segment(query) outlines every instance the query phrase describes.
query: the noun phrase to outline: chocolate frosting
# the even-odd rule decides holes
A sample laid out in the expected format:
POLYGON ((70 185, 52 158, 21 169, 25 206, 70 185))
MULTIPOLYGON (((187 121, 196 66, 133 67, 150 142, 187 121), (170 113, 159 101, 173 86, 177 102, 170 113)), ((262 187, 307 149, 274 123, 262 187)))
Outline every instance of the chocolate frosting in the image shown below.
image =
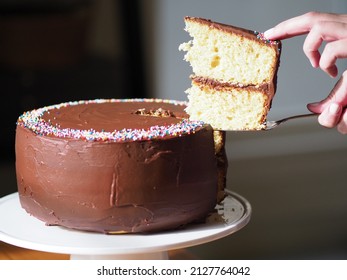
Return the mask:
MULTIPOLYGON (((95 140, 91 141, 49 134, 45 135, 39 134, 19 119, 16 132, 16 173, 21 205, 28 213, 50 225, 59 225, 75 229, 107 233, 146 232, 174 229, 192 222, 201 220, 215 208, 217 192, 217 162, 214 151, 213 130, 209 125, 203 125, 188 133, 182 132, 161 137, 136 141, 127 140, 123 141, 95 140)), ((42 119, 50 123, 53 127, 110 131, 127 128, 132 129, 148 129, 159 125, 167 127, 173 123, 179 122, 187 116, 184 110, 185 106, 176 104, 156 102, 105 102, 103 103, 82 104, 71 106, 59 106, 43 113, 42 119), (153 116, 149 114, 139 114, 137 110, 148 112, 171 112, 163 116, 153 116)))
POLYGON ((111 132, 115 130, 130 129, 148 129, 153 126, 167 125, 177 123, 188 116, 183 110, 184 106, 173 103, 169 103, 137 101, 125 102, 117 100, 116 102, 89 102, 88 105, 84 102, 71 106, 57 106, 47 111, 42 115, 42 119, 48 122, 53 126, 58 126, 62 129, 66 128, 73 129, 83 129, 85 130, 92 129, 96 131, 107 131, 111 132), (140 113, 146 111, 149 113, 140 113), (166 111, 167 116, 164 115, 166 111), (160 116, 160 111, 162 112, 160 116))

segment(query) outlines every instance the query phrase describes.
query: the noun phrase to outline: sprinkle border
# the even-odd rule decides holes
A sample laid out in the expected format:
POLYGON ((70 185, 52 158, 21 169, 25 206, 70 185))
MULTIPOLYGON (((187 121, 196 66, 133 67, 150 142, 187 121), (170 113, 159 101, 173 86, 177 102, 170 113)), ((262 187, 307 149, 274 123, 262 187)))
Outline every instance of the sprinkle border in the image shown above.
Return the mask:
POLYGON ((23 113, 17 120, 17 125, 24 127, 41 136, 54 136, 60 138, 69 138, 79 140, 84 140, 93 142, 97 141, 106 142, 120 142, 133 141, 150 140, 172 136, 177 137, 187 134, 195 133, 196 129, 205 125, 203 121, 192 121, 185 119, 178 123, 166 126, 153 126, 146 130, 144 129, 128 129, 116 130, 111 132, 101 131, 97 131, 93 129, 85 130, 65 128, 63 129, 58 126, 55 126, 41 118, 45 112, 54 109, 58 109, 63 107, 80 105, 84 104, 133 102, 149 102, 164 103, 178 105, 187 105, 187 103, 183 101, 179 101, 163 99, 143 99, 102 99, 75 101, 68 102, 47 106, 23 113))
POLYGON ((261 40, 262 41, 267 44, 274 45, 278 45, 279 43, 279 41, 277 40, 271 40, 267 39, 264 35, 264 33, 256 31, 254 31, 255 36, 256 34, 257 39, 261 40))

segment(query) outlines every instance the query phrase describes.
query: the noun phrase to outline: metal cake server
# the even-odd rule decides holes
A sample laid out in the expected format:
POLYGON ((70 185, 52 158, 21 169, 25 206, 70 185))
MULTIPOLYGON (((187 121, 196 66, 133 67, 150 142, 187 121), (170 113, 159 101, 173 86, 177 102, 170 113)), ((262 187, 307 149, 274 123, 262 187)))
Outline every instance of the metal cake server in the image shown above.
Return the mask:
MULTIPOLYGON (((308 114, 303 114, 286 117, 282 119, 274 121, 267 121, 264 123, 264 127, 263 127, 259 129, 251 129, 237 130, 227 129, 224 131, 242 131, 246 132, 248 131, 252 132, 257 131, 266 131, 271 130, 277 127, 281 124, 287 121, 295 119, 304 118, 315 116, 317 116, 320 114, 312 113, 306 113, 308 114)), ((224 129, 219 129, 222 130, 224 129)))
MULTIPOLYGON (((265 127, 261 129, 257 130, 242 130, 245 131, 264 131, 271 130, 277 127, 281 124, 289 120, 297 119, 301 118, 305 118, 310 117, 317 116, 320 114, 314 113, 306 113, 308 114, 303 114, 286 117, 282 119, 274 121, 266 121, 265 123, 265 127)), ((342 110, 347 110, 347 106, 346 106, 342 108, 344 109, 342 110)), ((241 129, 240 131, 242 131, 241 129)))
POLYGON ((305 118, 309 117, 318 116, 318 114, 310 113, 309 114, 297 115, 284 118, 280 120, 274 121, 267 121, 265 124, 267 125, 261 130, 270 130, 275 128, 281 124, 287 121, 295 119, 305 118))
POLYGON ((284 118, 279 120, 273 121, 267 121, 266 123, 266 127, 265 127, 261 130, 269 130, 273 129, 277 127, 281 124, 289 120, 301 118, 311 117, 314 116, 318 116, 318 114, 313 113, 310 113, 306 114, 296 115, 284 118))

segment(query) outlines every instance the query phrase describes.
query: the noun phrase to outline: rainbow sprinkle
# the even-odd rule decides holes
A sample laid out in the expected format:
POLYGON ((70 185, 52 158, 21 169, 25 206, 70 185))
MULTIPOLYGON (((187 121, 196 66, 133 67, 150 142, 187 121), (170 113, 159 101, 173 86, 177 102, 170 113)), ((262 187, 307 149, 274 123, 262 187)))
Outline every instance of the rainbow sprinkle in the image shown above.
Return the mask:
POLYGON ((264 35, 265 34, 257 31, 254 31, 254 34, 258 37, 256 38, 262 41, 267 44, 274 45, 278 45, 279 43, 279 41, 275 40, 271 40, 267 39, 264 35))
POLYGON ((185 119, 178 123, 166 126, 153 126, 148 129, 128 129, 116 130, 111 132, 103 131, 97 131, 93 129, 84 130, 65 128, 63 129, 58 126, 52 125, 50 121, 46 121, 42 118, 43 114, 47 112, 49 115, 49 110, 62 108, 63 107, 94 103, 117 102, 146 102, 167 103, 175 105, 186 105, 187 102, 161 99, 95 99, 97 100, 77 101, 69 102, 48 106, 23 113, 18 119, 17 124, 29 129, 39 136, 54 136, 60 138, 82 139, 88 141, 117 142, 148 140, 166 137, 169 136, 180 136, 186 134, 190 134, 195 132, 197 128, 204 126, 203 121, 192 121, 185 119))

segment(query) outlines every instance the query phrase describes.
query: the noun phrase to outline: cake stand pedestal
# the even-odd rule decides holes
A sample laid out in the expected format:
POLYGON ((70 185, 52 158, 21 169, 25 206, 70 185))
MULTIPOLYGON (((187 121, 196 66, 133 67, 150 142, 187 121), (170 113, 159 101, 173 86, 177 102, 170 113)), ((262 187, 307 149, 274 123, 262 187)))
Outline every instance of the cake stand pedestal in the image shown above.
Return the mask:
POLYGON ((34 250, 56 253, 69 254, 71 260, 95 259, 152 260, 159 260, 168 259, 168 251, 190 247, 203 244, 209 242, 225 237, 241 229, 249 222, 251 215, 251 206, 247 200, 241 196, 233 192, 228 192, 227 196, 221 204, 216 206, 216 212, 212 214, 207 218, 205 223, 193 224, 182 229, 150 234, 129 234, 111 235, 73 230, 58 226, 47 226, 41 221, 29 215, 21 208, 18 193, 11 194, 0 199, 0 240, 13 245, 34 250))

